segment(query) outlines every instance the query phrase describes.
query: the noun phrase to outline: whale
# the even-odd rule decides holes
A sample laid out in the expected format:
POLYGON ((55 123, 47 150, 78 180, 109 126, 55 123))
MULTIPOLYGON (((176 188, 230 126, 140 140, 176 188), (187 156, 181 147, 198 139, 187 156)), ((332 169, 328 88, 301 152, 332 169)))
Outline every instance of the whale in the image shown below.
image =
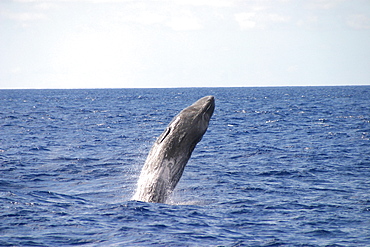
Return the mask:
POLYGON ((175 116, 164 131, 156 140, 150 150, 140 174, 137 184, 136 191, 132 199, 138 201, 157 203, 166 203, 179 181, 183 173, 185 167, 194 149, 205 133, 209 125, 210 120, 215 108, 215 101, 214 96, 205 96, 183 110, 175 116))

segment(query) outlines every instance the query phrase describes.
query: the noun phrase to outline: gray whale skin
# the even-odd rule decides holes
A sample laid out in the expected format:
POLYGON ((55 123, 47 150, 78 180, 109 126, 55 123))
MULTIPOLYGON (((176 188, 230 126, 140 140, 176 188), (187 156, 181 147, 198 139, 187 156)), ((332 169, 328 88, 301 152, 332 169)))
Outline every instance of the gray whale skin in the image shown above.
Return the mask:
POLYGON ((210 119, 214 111, 215 105, 215 101, 213 96, 207 96, 200 99, 188 107, 184 109, 176 116, 173 119, 161 135, 157 138, 148 155, 139 178, 135 194, 132 199, 139 201, 159 203, 165 203, 168 198, 176 186, 182 175, 185 167, 196 145, 202 138, 208 127, 210 119))

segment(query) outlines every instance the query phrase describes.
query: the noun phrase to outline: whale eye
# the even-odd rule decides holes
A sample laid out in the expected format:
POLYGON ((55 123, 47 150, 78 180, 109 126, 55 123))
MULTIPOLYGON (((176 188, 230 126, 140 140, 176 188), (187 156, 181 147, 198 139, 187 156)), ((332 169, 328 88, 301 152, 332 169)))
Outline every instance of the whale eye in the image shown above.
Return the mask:
POLYGON ((166 128, 166 129, 161 135, 158 139, 157 142, 158 143, 160 144, 169 134, 171 132, 171 128, 169 127, 166 128))

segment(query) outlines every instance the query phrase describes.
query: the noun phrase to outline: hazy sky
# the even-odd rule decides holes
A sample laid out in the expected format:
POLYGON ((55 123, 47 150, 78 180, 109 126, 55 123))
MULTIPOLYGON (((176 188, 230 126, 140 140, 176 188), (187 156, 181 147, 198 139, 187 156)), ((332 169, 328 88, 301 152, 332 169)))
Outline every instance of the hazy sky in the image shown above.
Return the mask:
POLYGON ((0 5, 0 88, 115 88, 138 87, 281 86, 320 85, 370 85, 370 0, 162 0, 125 0, 121 1, 115 0, 1 0, 0 5))

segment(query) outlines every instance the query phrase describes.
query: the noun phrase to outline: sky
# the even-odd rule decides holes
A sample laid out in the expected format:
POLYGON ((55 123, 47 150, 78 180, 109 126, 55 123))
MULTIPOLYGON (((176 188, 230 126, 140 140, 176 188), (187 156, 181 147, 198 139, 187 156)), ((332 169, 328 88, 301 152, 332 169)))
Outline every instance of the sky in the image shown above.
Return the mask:
POLYGON ((37 88, 156 88, 187 87, 233 87, 370 85, 370 0, 364 0, 134 0, 1 0, 0 5, 0 89, 37 88))

